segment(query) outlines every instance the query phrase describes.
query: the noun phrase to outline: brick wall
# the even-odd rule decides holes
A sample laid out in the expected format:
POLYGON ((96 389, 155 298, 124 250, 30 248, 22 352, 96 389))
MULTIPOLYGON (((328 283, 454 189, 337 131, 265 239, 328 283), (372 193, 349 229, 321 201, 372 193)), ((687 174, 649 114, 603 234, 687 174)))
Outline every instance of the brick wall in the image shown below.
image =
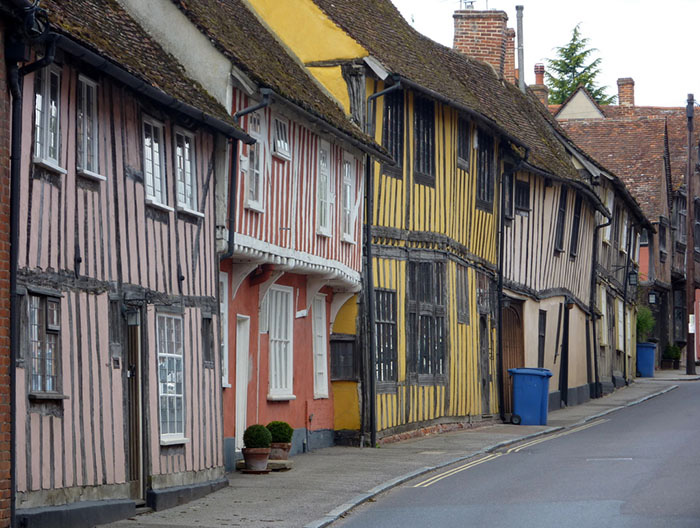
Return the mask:
POLYGON ((454 36, 453 45, 454 49, 467 55, 486 62, 492 65, 498 74, 513 83, 515 76, 514 40, 515 32, 507 27, 507 14, 503 11, 491 11, 459 10, 454 13, 454 36))
POLYGON ((4 55, 5 29, 4 21, 0 19, 0 527, 10 527, 10 489, 11 483, 10 440, 10 430, 11 424, 9 378, 10 356, 10 283, 9 278, 10 242, 10 99, 7 82, 7 72, 4 55))
POLYGON ((635 107, 634 98, 634 86, 635 84, 633 78, 620 78, 617 80, 618 88, 618 105, 626 107, 635 107))

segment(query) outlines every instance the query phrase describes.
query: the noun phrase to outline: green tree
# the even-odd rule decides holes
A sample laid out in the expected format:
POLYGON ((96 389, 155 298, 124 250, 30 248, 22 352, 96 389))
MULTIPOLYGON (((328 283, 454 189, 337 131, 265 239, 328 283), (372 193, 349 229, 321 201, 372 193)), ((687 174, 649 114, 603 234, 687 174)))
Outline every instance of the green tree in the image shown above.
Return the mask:
POLYGON ((610 104, 615 102, 616 96, 607 96, 606 87, 597 87, 596 79, 600 72, 601 57, 591 60, 591 55, 598 50, 594 48, 587 48, 589 39, 581 36, 579 22, 573 30, 572 39, 564 46, 556 48, 557 59, 547 59, 548 69, 545 73, 546 83, 549 88, 549 104, 562 104, 580 85, 584 86, 595 100, 600 104, 610 104))

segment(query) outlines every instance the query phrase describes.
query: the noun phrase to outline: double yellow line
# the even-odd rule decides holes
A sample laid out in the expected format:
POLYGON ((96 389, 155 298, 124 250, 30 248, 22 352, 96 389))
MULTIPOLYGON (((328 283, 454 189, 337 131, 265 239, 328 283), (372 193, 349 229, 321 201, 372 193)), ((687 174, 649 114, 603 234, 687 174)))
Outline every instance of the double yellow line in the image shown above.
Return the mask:
POLYGON ((471 468, 488 461, 493 460, 503 455, 502 453, 492 453, 480 459, 475 460, 463 465, 432 477, 413 486, 416 488, 425 488, 443 479, 451 476, 463 471, 471 468))
POLYGON ((505 454, 509 454, 518 452, 528 447, 553 439, 572 434, 609 421, 608 419, 603 419, 576 427, 554 435, 541 437, 509 449, 504 453, 492 453, 481 458, 472 461, 427 479, 413 486, 415 488, 425 488, 442 480, 486 462, 494 460, 505 454))
POLYGON ((507 450, 507 454, 518 452, 525 448, 550 440, 578 432, 609 421, 608 419, 604 419, 579 426, 554 435, 541 437, 517 446, 507 450))

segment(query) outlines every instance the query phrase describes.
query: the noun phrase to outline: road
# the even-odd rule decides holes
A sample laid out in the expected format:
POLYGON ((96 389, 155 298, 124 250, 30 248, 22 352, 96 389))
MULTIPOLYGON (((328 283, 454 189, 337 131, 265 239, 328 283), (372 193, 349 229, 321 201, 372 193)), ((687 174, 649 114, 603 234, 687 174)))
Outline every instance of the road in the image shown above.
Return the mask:
POLYGON ((677 390, 572 429, 507 447, 497 452, 479 456, 411 481, 364 505, 333 525, 339 527, 511 527, 573 527, 700 528, 700 382, 684 384, 677 390))

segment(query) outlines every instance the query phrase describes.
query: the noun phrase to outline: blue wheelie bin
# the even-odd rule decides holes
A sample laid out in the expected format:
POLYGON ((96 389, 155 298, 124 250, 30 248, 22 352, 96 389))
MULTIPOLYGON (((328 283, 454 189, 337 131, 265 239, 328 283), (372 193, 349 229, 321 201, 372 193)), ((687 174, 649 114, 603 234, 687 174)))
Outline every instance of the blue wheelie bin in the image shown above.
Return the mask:
POLYGON ((654 377, 655 354, 656 344, 644 342, 637 344, 637 370, 640 377, 654 377))
POLYGON ((513 379, 513 414, 511 419, 512 423, 526 425, 547 425, 549 379, 552 375, 550 370, 542 368, 515 368, 507 370, 513 379))

